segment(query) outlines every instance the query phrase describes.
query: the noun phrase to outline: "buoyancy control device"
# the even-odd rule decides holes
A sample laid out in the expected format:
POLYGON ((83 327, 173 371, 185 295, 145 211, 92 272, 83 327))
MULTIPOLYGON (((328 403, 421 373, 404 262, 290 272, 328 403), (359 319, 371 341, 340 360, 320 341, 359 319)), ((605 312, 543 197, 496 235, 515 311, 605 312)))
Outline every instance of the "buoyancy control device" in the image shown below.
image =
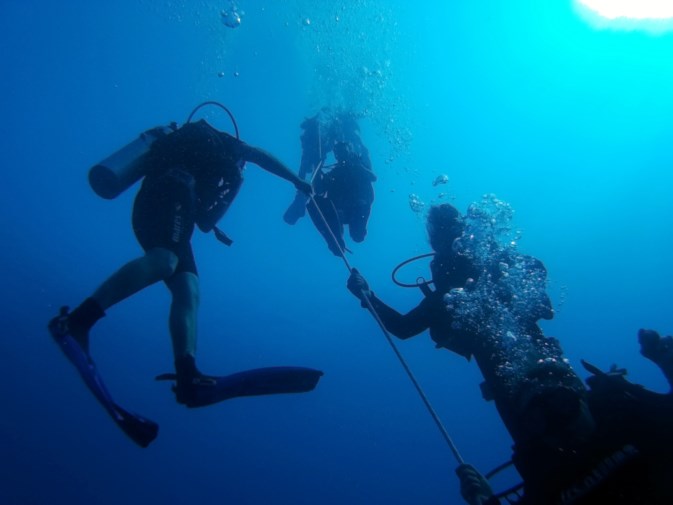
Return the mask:
MULTIPOLYGON (((148 154, 153 143, 157 140, 178 130, 178 124, 174 122, 166 126, 157 126, 142 133, 134 140, 92 167, 88 176, 90 185, 96 194, 106 199, 114 199, 142 178, 146 174, 149 167, 147 162, 148 154)), ((235 118, 228 108, 218 102, 207 101, 200 104, 192 110, 185 124, 189 124, 197 111, 207 105, 216 105, 225 111, 231 119, 237 139, 239 139, 239 131, 235 118)))

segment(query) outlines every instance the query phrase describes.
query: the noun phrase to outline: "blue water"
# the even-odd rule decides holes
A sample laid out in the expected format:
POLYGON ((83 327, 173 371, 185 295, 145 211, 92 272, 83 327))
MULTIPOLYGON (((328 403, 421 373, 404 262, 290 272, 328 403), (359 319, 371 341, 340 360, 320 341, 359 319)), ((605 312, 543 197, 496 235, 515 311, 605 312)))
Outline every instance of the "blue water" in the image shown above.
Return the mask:
MULTIPOLYGON (((168 386, 152 377, 173 367, 166 323, 169 297, 159 284, 112 308, 94 330, 91 351, 110 389, 121 404, 160 423, 160 437, 147 449, 137 448, 107 417, 47 335, 46 324, 62 304, 76 305, 124 262, 140 253, 129 224, 134 188, 112 202, 99 199, 87 185, 87 169, 150 126, 184 120, 195 105, 207 99, 221 100, 236 114, 243 140, 269 150, 294 169, 300 163, 299 122, 325 104, 348 106, 364 116, 360 123, 379 178, 367 241, 351 245, 350 263, 365 274, 377 295, 404 312, 420 301, 420 291, 395 287, 388 276, 397 262, 428 250, 422 216, 408 206, 411 193, 427 204, 448 200, 462 210, 490 192, 515 208, 515 224, 522 232, 519 250, 545 261, 556 318, 543 324, 545 333, 559 338, 573 366, 583 358, 604 368, 615 362, 629 369, 629 378, 660 392, 667 388, 657 369, 638 355, 636 332, 641 326, 673 333, 670 299, 673 201, 669 197, 673 183, 673 34, 598 28, 582 19, 570 0, 536 1, 427 2, 423 5, 389 0, 279 1, 239 0, 243 23, 234 29, 223 26, 219 14, 230 2, 171 0, 105 2, 5 0, 1 8, 0 151, 4 157, 0 204, 3 243, 2 324, 0 382, 0 503, 9 505, 86 504, 433 504, 460 503, 455 461, 375 323, 344 288, 348 272, 305 218, 292 228, 280 219, 295 191, 290 185, 250 165, 243 190, 221 225, 236 242, 228 249, 207 234, 193 239, 202 284, 198 360, 203 371, 221 374, 260 366, 303 365, 325 370, 319 386, 310 394, 238 399, 204 409, 188 410, 176 404, 168 386), (448 175, 448 185, 432 186, 437 175, 448 175)), ((435 348, 426 334, 398 344, 465 459, 484 472, 509 458, 511 442, 492 405, 481 400, 475 364, 435 348)), ((205 115, 224 130, 231 126, 213 109, 205 115)), ((518 481, 513 471, 494 484, 500 488, 518 481)))

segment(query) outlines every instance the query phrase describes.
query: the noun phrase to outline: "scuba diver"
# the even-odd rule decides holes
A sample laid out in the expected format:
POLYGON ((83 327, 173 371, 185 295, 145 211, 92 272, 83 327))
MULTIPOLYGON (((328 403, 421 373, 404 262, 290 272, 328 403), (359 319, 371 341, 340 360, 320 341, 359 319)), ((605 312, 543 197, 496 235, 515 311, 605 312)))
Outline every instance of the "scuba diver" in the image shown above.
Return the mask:
POLYGON ((175 363, 175 373, 159 375, 156 379, 176 381, 173 389, 178 403, 191 407, 200 407, 238 396, 311 391, 322 373, 316 370, 298 367, 264 368, 221 377, 202 374, 195 363, 197 310, 199 301, 199 280, 191 243, 195 225, 204 232, 214 231, 219 241, 232 242, 215 226, 233 201, 243 181, 242 172, 247 161, 290 182, 300 191, 308 195, 312 194, 311 184, 299 178, 274 156, 259 148, 248 145, 239 139, 236 123, 228 109, 214 102, 207 102, 196 107, 183 126, 158 127, 144 133, 135 141, 92 168, 89 175, 91 185, 100 196, 112 199, 142 177, 142 184, 133 204, 132 224, 135 236, 144 251, 143 255, 126 263, 71 312, 66 307, 48 324, 52 335, 70 360, 78 369, 85 382, 118 425, 141 446, 146 447, 157 434, 158 427, 151 421, 126 411, 114 402, 97 372, 89 353, 90 330, 109 308, 159 281, 164 281, 171 294, 169 325, 175 363), (204 120, 190 121, 197 110, 208 103, 218 105, 228 113, 236 129, 236 137, 217 130, 204 120))
MULTIPOLYGON (((369 153, 361 139, 359 127, 353 115, 348 113, 333 114, 326 107, 316 115, 304 121, 301 126, 303 130, 301 138, 302 156, 299 173, 300 179, 312 181, 316 195, 313 205, 308 205, 309 214, 314 224, 326 241, 330 250, 337 256, 342 254, 346 249, 344 238, 344 226, 348 225, 350 237, 356 242, 363 242, 367 232, 367 224, 374 199, 373 184, 377 179, 372 169, 369 153), (331 151, 336 163, 325 167, 326 158, 331 151)), ((293 225, 305 215, 308 201, 306 195, 298 192, 294 200, 284 215, 284 220, 289 224, 293 225)))
MULTIPOLYGON (((558 441, 535 445, 514 453, 513 461, 523 478, 522 484, 498 494, 494 493, 487 479, 472 465, 464 464, 455 469, 461 484, 461 494, 469 505, 499 505, 504 502, 524 505, 560 504, 569 505, 590 505, 608 503, 618 505, 667 505, 673 503, 673 395, 656 393, 625 379, 626 371, 613 366, 607 373, 584 361, 583 366, 592 374, 586 381, 589 387, 584 408, 586 433, 572 445, 558 441)), ((658 366, 673 390, 673 336, 662 337, 654 330, 640 329, 638 335, 641 354, 658 366)))
MULTIPOLYGON (((539 260, 516 252, 513 248, 500 246, 471 221, 477 212, 463 217, 451 204, 430 207, 427 219, 427 229, 434 257, 431 263, 432 281, 419 283, 425 296, 417 307, 404 315, 388 306, 375 295, 362 275, 354 268, 346 286, 361 302, 362 306, 374 311, 389 332, 401 339, 410 338, 428 329, 437 347, 446 348, 468 359, 474 357, 484 379, 481 388, 483 398, 494 401, 497 410, 514 443, 512 462, 523 479, 523 484, 503 493, 509 503, 542 504, 597 503, 578 499, 591 495, 596 471, 619 466, 607 462, 629 460, 633 441, 614 436, 613 417, 623 415, 636 427, 641 415, 632 407, 657 404, 658 415, 649 415, 648 420, 652 426, 659 424, 660 445, 649 445, 670 463, 672 431, 663 429, 672 419, 670 401, 667 395, 642 394, 639 387, 614 388, 626 381, 614 371, 607 374, 588 364, 594 376, 588 381, 590 392, 569 364, 557 340, 544 335, 538 324, 539 320, 553 318, 553 309, 545 290, 546 269, 539 260), (622 403, 635 402, 623 411, 599 411, 596 404, 611 405, 616 394, 625 397, 622 403)), ((469 504, 499 503, 500 496, 492 493, 485 478, 470 465, 462 465, 457 469, 465 499, 469 504)), ((607 501, 611 503, 673 503, 667 495, 669 501, 607 501)), ((644 335, 654 343, 650 347, 657 347, 656 337, 644 335)))
MULTIPOLYGON (((560 402, 580 401, 585 389, 562 355, 562 351, 556 339, 545 337, 537 324, 538 319, 552 319, 553 312, 549 298, 538 286, 546 281, 546 270, 540 260, 506 249, 495 252, 490 247, 486 258, 478 258, 462 249, 466 226, 463 216, 450 203, 430 207, 427 218, 427 230, 434 257, 430 265, 434 290, 424 284, 424 298, 416 308, 403 315, 387 305, 371 292, 365 279, 354 269, 348 281, 348 289, 363 302, 367 298, 389 332, 399 338, 407 339, 427 330, 438 348, 446 348, 470 360, 474 357, 484 378, 481 388, 484 398, 494 401, 499 413, 513 438, 522 441, 530 437, 532 432, 528 422, 528 409, 540 409, 536 398, 543 393, 546 398, 556 394, 560 402), (513 289, 505 284, 516 280, 525 284, 529 297, 523 300, 514 296, 513 289), (508 364, 517 363, 517 369, 510 369, 508 364)), ((555 413, 538 411, 537 416, 551 421, 555 413)))

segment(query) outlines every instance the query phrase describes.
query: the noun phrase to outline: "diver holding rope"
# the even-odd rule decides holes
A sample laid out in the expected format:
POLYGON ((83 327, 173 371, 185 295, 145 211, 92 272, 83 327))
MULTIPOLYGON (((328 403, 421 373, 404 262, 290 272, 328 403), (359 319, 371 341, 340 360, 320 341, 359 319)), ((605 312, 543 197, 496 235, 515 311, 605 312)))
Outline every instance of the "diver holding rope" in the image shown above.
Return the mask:
POLYGON ((84 381, 117 424, 138 444, 145 447, 156 437, 158 430, 156 423, 128 412, 115 403, 105 387, 89 353, 89 332, 109 308, 159 281, 164 281, 171 294, 169 325, 175 363, 175 373, 162 374, 156 379, 175 381, 173 389, 177 402, 188 407, 206 406, 232 397, 310 391, 323 373, 316 370, 298 367, 275 367, 250 370, 227 376, 211 376, 200 373, 195 362, 197 311, 199 300, 199 281, 190 239, 196 226, 203 232, 213 231, 218 239, 228 245, 232 242, 217 226, 242 186, 244 165, 249 162, 291 183, 303 194, 312 195, 312 184, 301 179, 273 155, 240 140, 237 125, 230 111, 218 102, 205 102, 194 109, 185 124, 153 128, 91 169, 89 177, 93 189, 104 198, 114 198, 142 178, 142 183, 134 202, 132 221, 134 233, 144 251, 143 255, 128 262, 106 280, 71 313, 66 306, 49 324, 51 334, 68 358, 77 368, 84 381), (195 113, 204 105, 217 105, 230 116, 236 136, 217 130, 203 119, 192 121, 195 113))
MULTIPOLYGON (((451 445, 459 465, 456 472, 461 482, 461 494, 469 505, 516 503, 523 505, 664 504, 673 503, 673 397, 651 392, 624 379, 625 371, 614 368, 605 373, 587 362, 582 363, 592 375, 587 381, 588 389, 565 358, 557 339, 544 336, 536 321, 554 317, 551 303, 546 293, 546 270, 540 261, 498 244, 475 227, 450 204, 431 207, 426 225, 434 257, 431 264, 432 280, 416 282, 425 295, 421 303, 407 314, 401 314, 384 303, 371 291, 365 278, 354 268, 346 286, 373 315, 383 329, 402 339, 410 338, 428 329, 437 347, 446 348, 468 359, 474 357, 485 379, 481 386, 483 398, 493 401, 514 442, 512 462, 523 479, 522 483, 496 494, 482 475, 471 465, 465 464, 451 445)), ((642 354, 660 367, 669 380, 673 377, 673 337, 662 338, 653 330, 641 330, 639 334, 642 354)))
POLYGON ((310 218, 327 243, 328 247, 334 255, 339 256, 341 251, 346 249, 344 238, 344 227, 348 226, 350 238, 358 243, 363 241, 367 233, 367 224, 374 199, 373 184, 377 178, 373 171, 368 150, 362 141, 358 124, 354 115, 350 113, 336 113, 325 107, 318 114, 303 121, 301 127, 303 131, 301 136, 302 154, 299 173, 300 179, 312 181, 315 193, 313 203, 307 207, 308 199, 304 193, 299 192, 283 216, 286 223, 293 225, 308 211, 310 218), (332 152, 335 163, 326 165, 327 157, 332 152))

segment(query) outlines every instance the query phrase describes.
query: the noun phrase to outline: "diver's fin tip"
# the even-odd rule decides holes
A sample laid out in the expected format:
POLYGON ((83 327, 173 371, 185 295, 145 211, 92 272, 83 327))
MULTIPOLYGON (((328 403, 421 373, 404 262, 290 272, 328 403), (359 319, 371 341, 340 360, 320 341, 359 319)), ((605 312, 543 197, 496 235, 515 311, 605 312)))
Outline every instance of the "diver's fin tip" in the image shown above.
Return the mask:
POLYGON ((115 403, 115 409, 122 419, 117 423, 125 433, 130 438, 137 444, 143 448, 148 447, 151 442, 155 440, 158 435, 159 428, 158 424, 148 419, 138 415, 130 413, 115 403))
POLYGON ((164 373, 156 376, 155 375, 155 380, 157 381, 161 381, 176 380, 178 376, 174 373, 164 373))

